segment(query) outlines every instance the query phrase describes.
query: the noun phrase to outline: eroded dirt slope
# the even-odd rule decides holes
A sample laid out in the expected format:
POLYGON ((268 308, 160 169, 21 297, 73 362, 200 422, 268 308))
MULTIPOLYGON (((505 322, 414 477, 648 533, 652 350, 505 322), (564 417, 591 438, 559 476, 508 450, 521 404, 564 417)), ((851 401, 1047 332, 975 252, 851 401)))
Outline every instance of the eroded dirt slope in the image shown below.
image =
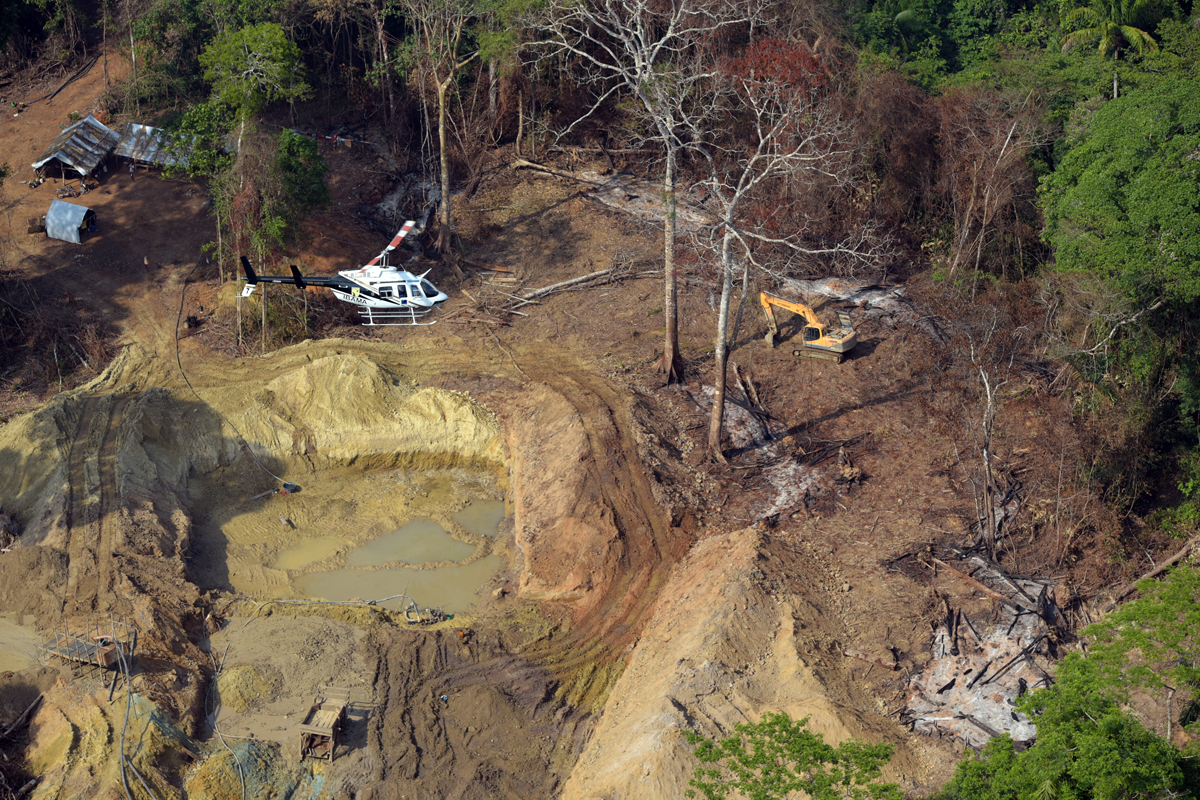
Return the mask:
POLYGON ((653 616, 607 704, 604 715, 564 789, 563 798, 611 797, 615 800, 648 797, 682 797, 694 768, 684 732, 692 730, 720 737, 738 723, 756 720, 766 711, 785 711, 797 719, 809 717, 809 729, 835 742, 851 738, 900 744, 884 776, 911 788, 927 779, 930 754, 886 714, 890 709, 864 685, 854 679, 843 652, 852 637, 840 621, 838 596, 797 564, 811 558, 811 548, 801 540, 774 538, 749 529, 702 539, 674 572, 653 609, 653 616))

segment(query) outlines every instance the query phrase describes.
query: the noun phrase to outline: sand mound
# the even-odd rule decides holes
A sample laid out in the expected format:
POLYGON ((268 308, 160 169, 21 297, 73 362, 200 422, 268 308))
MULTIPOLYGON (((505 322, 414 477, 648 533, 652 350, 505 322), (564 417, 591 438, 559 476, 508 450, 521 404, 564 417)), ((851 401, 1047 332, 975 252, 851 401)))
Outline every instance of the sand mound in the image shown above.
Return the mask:
MULTIPOLYGON (((26 755, 31 772, 42 776, 37 797, 72 797, 86 793, 94 786, 118 786, 120 782, 119 744, 123 728, 125 732, 124 748, 128 758, 161 798, 179 798, 178 781, 190 762, 185 752, 195 753, 197 748, 166 716, 153 702, 135 693, 130 706, 128 726, 125 726, 126 701, 121 695, 109 706, 106 691, 93 695, 79 693, 76 687, 60 686, 47 693, 45 706, 30 725, 26 755)), ((137 780, 129 773, 129 781, 137 780)))
POLYGON ((463 393, 422 387, 392 374, 364 356, 334 355, 314 359, 264 384, 257 390, 244 384, 212 401, 222 407, 237 409, 226 415, 256 447, 271 455, 300 460, 307 469, 349 464, 365 468, 404 466, 419 469, 456 466, 495 466, 503 461, 498 428, 491 414, 463 393), (238 398, 252 397, 238 408, 238 398))
POLYGON ((272 686, 255 667, 250 665, 237 665, 224 670, 217 678, 217 703, 239 713, 249 710, 255 702, 272 694, 272 686))
POLYGON ((799 560, 787 545, 749 530, 702 540, 677 569, 658 599, 653 619, 611 695, 603 717, 563 790, 562 798, 609 798, 682 797, 695 763, 682 732, 691 728, 711 737, 731 730, 735 723, 758 719, 765 711, 782 710, 797 718, 811 716, 809 728, 834 743, 850 738, 897 742, 898 750, 884 777, 900 781, 921 771, 918 757, 906 748, 904 730, 873 709, 882 705, 850 681, 839 642, 844 637, 822 591, 785 565, 799 560))

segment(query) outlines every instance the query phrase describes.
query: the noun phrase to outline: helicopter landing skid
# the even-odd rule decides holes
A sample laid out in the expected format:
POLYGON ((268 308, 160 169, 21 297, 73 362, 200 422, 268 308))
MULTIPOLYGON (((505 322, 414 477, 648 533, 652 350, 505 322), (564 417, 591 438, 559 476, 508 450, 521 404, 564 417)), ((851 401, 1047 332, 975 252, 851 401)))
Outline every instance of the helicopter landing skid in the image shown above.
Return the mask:
POLYGON ((374 311, 367 309, 359 311, 360 316, 364 318, 363 326, 424 326, 436 324, 437 320, 431 320, 426 322, 418 321, 431 312, 432 309, 419 309, 413 307, 403 311, 374 311))

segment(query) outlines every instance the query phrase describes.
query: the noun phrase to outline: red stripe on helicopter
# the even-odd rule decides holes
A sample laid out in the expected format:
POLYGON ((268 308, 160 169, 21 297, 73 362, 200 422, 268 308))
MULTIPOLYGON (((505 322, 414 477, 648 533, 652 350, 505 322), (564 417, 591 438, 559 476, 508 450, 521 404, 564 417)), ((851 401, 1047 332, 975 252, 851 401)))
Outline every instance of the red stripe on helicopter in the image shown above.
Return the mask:
POLYGON ((389 252, 396 248, 416 224, 411 220, 406 222, 388 246, 374 259, 365 266, 360 272, 369 267, 376 265, 385 253, 389 252))
POLYGON ((406 222, 402 228, 386 249, 389 251, 397 247, 415 225, 415 221, 410 221, 406 222))

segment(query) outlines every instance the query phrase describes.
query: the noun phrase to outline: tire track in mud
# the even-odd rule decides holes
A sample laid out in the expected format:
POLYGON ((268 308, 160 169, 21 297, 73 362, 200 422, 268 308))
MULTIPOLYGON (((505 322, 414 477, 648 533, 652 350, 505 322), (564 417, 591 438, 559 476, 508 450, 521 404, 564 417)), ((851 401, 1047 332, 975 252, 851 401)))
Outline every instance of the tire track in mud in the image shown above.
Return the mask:
POLYGON ((547 668, 513 654, 509 645, 494 635, 462 638, 449 631, 434 632, 401 630, 381 633, 382 650, 373 684, 382 709, 370 722, 369 740, 381 758, 368 782, 374 785, 372 799, 387 800, 403 797, 485 797, 509 800, 555 796, 577 754, 573 749, 586 738, 591 723, 586 715, 570 709, 553 695, 557 681, 547 668), (572 742, 571 754, 560 749, 559 742, 572 742))
MULTIPOLYGON (((603 605, 607 612, 599 615, 598 627, 580 629, 579 638, 603 637, 615 653, 628 641, 636 640, 646 613, 657 599, 657 592, 647 591, 655 575, 683 555, 688 547, 688 537, 671 527, 653 496, 633 433, 635 422, 617 390, 602 378, 562 359, 526 359, 521 367, 562 395, 577 411, 587 434, 592 455, 587 467, 612 512, 625 549, 621 562, 622 575, 610 589, 603 605)), ((581 655, 580 662, 590 660, 591 656, 581 655)))
POLYGON ((132 396, 123 396, 116 400, 109 418, 108 428, 100 452, 99 464, 100 490, 98 523, 99 529, 97 560, 97 598, 103 588, 111 595, 115 576, 113 562, 117 526, 115 518, 119 507, 119 496, 116 478, 116 464, 119 445, 118 441, 125 409, 131 400, 132 396))
POLYGON ((86 469, 85 464, 88 434, 90 430, 95 412, 100 402, 100 398, 91 397, 84 400, 82 412, 68 456, 68 492, 69 498, 66 525, 69 532, 86 525, 84 505, 87 495, 86 469))
POLYGON ((113 552, 116 527, 111 517, 117 510, 116 465, 118 438, 125 407, 132 397, 99 396, 86 398, 75 438, 69 453, 68 478, 70 498, 68 520, 68 582, 66 592, 66 612, 83 613, 101 610, 101 594, 110 594, 113 580, 113 552), (93 430, 103 424, 103 435, 98 446, 93 448, 93 430))
POLYGON ((95 535, 97 504, 88 502, 92 495, 87 469, 90 453, 91 432, 97 412, 106 398, 93 396, 85 399, 80 419, 68 456, 68 488, 69 498, 67 523, 68 533, 68 580, 64 598, 65 611, 79 611, 79 588, 82 576, 96 568, 88 546, 91 538, 95 535))

